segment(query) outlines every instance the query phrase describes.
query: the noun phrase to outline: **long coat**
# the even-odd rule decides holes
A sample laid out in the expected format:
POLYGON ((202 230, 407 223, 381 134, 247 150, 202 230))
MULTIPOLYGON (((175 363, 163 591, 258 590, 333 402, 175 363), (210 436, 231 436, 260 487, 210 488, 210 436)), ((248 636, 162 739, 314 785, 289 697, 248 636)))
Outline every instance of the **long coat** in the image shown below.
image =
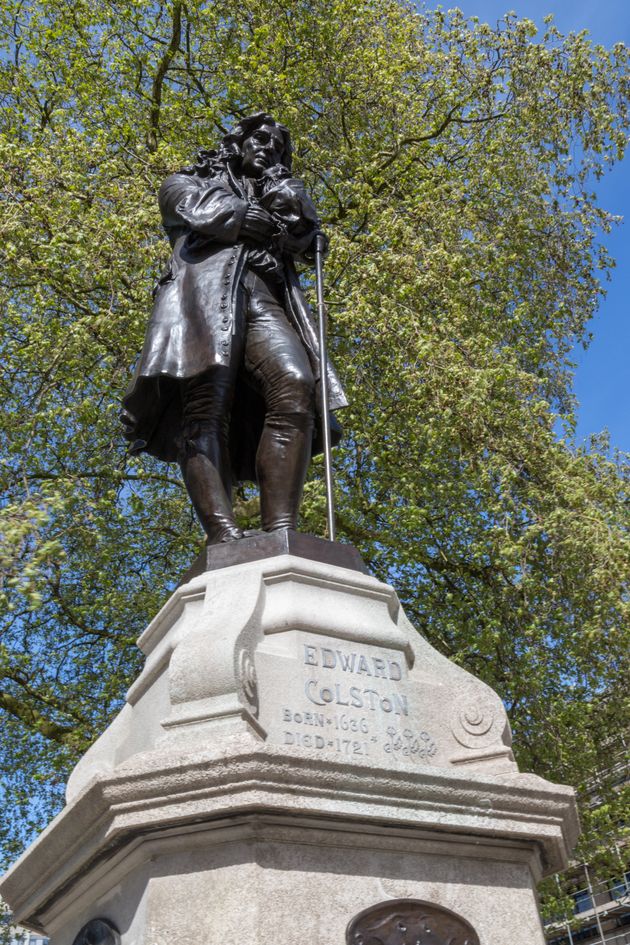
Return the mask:
MULTIPOLYGON (((133 380, 124 398, 121 417, 134 452, 144 450, 165 461, 176 461, 181 433, 181 380, 198 375, 215 365, 229 365, 242 296, 238 288, 251 251, 238 236, 249 203, 240 183, 225 166, 214 165, 177 172, 166 180, 160 189, 159 201, 163 222, 174 251, 167 271, 157 284, 154 306, 133 380)), ((274 256, 263 254, 271 264, 281 260, 285 312, 308 354, 319 389, 320 367, 317 334, 309 308, 300 289, 292 258, 309 248, 318 224, 315 210, 301 182, 291 178, 276 182, 261 201, 278 221, 280 235, 274 245, 274 256)), ((237 382, 230 428, 230 450, 234 475, 239 480, 255 480, 254 457, 264 421, 264 402, 242 371, 237 382)), ((333 366, 327 365, 329 408, 334 411, 348 404, 333 366)), ((333 416, 331 425, 334 441, 339 439, 340 429, 333 416)), ((321 448, 317 436, 313 452, 321 448)))

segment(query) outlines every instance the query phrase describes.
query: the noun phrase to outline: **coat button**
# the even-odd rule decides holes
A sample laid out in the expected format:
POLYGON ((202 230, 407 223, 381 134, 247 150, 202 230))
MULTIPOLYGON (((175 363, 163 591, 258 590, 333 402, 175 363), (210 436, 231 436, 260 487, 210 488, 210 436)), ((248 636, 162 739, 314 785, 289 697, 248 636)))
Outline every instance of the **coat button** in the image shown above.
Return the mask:
POLYGON ((222 310, 227 309, 227 302, 223 302, 219 305, 222 310))

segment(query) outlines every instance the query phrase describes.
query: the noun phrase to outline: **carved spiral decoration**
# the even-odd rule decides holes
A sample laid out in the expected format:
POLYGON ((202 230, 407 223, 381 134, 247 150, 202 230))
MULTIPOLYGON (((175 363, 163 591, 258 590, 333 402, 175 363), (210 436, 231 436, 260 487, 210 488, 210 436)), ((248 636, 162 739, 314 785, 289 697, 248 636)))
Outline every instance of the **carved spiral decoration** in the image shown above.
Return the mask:
POLYGON ((464 696, 455 704, 451 717, 451 729, 458 742, 465 747, 479 749, 488 747, 500 741, 507 722, 504 708, 498 696, 490 693, 474 697, 464 696))
POLYGON ((243 693, 254 714, 258 715, 258 691, 256 670, 255 665, 250 653, 244 649, 239 653, 239 664, 238 671, 243 693))
POLYGON ((461 724, 465 731, 470 734, 478 736, 485 735, 491 728, 494 723, 496 716, 493 708, 483 704, 480 699, 464 707, 460 712, 459 719, 461 724))

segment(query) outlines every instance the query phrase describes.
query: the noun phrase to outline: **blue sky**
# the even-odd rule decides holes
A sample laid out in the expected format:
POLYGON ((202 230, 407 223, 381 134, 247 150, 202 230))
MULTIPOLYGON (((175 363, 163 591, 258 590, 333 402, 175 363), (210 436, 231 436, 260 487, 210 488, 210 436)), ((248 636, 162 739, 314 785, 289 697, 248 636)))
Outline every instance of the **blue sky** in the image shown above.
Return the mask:
MULTIPOLYGON (((624 220, 605 241, 617 264, 607 288, 609 294, 591 323, 592 343, 586 351, 576 350, 574 359, 577 365, 574 387, 579 403, 577 438, 580 442, 589 435, 605 429, 609 430, 612 445, 630 453, 630 323, 628 299, 630 295, 630 147, 626 159, 615 167, 599 185, 600 204, 613 213, 623 216, 624 220)), ((514 11, 519 17, 531 19, 542 28, 544 15, 552 13, 557 26, 563 33, 588 29, 594 42, 609 46, 620 41, 630 44, 630 0, 512 0, 441 0, 441 8, 459 7, 466 16, 478 16, 481 20, 494 25, 506 11, 514 11)), ((428 1, 425 5, 431 9, 439 4, 428 1)))

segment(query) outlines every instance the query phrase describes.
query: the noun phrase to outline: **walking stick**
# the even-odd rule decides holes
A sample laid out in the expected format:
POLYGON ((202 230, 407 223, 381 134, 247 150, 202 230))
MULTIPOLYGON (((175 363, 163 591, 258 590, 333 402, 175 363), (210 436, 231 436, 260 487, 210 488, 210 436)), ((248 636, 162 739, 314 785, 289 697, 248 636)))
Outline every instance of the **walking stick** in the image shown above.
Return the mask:
POLYGON ((322 232, 318 231, 315 237, 315 265, 320 358, 321 412, 321 418, 323 433, 323 438, 327 508, 327 519, 328 537, 330 541, 335 541, 334 498, 333 491, 331 439, 329 416, 327 363, 326 344, 326 310, 324 300, 323 277, 323 256, 326 246, 326 241, 322 232))

